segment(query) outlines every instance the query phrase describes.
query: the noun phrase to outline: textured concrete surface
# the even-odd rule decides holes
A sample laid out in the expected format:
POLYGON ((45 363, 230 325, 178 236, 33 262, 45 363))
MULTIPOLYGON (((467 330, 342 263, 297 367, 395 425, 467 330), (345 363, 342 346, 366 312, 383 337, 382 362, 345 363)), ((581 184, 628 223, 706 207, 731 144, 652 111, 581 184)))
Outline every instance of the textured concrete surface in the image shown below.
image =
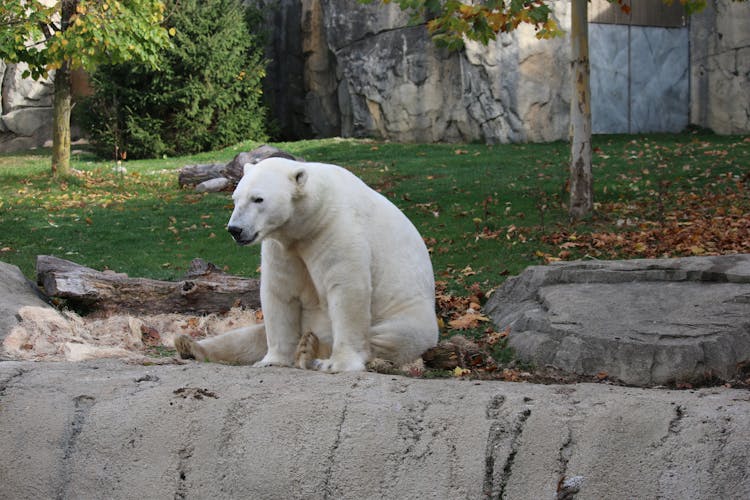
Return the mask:
POLYGON ((605 372, 611 377, 636 386, 700 380, 706 377, 734 378, 750 359, 750 254, 690 258, 562 262, 547 266, 531 266, 520 275, 509 279, 493 294, 486 306, 486 311, 500 328, 511 327, 510 343, 519 358, 541 366, 551 365, 569 372, 590 375, 605 372))
POLYGON ((330 375, 282 368, 262 369, 196 363, 162 366, 139 366, 113 361, 75 363, 0 362, 0 498, 106 498, 111 499, 158 498, 473 498, 554 499, 561 479, 580 486, 576 499, 630 498, 750 498, 750 391, 720 388, 691 391, 663 391, 588 384, 553 386, 460 380, 421 380, 369 373, 330 375))

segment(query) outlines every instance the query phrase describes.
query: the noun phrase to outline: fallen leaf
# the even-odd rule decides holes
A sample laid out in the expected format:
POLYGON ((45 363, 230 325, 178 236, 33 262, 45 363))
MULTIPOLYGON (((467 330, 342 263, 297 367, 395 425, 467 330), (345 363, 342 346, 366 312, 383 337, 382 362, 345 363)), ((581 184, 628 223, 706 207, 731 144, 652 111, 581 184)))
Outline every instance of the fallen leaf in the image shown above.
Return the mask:
POLYGON ((453 320, 449 321, 449 326, 454 329, 458 329, 461 330, 475 328, 479 325, 480 322, 488 322, 491 320, 489 318, 483 315, 479 314, 475 312, 469 312, 453 320))
POLYGON ((151 347, 161 345, 161 338, 159 332, 154 328, 150 327, 146 325, 141 325, 140 329, 143 343, 147 346, 151 347))

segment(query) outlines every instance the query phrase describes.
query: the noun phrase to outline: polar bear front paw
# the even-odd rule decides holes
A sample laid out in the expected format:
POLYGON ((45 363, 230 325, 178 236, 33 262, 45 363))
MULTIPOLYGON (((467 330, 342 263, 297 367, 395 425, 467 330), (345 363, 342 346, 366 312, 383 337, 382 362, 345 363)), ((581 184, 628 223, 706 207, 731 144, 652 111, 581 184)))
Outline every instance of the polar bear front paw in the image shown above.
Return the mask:
POLYGON ((292 360, 286 358, 282 356, 270 353, 268 353, 264 358, 252 365, 256 368, 271 367, 283 367, 292 366, 292 360))
POLYGON ((343 359, 334 359, 333 357, 326 359, 315 359, 312 363, 313 368, 319 371, 330 373, 334 373, 352 371, 365 371, 365 364, 361 359, 354 357, 343 359))

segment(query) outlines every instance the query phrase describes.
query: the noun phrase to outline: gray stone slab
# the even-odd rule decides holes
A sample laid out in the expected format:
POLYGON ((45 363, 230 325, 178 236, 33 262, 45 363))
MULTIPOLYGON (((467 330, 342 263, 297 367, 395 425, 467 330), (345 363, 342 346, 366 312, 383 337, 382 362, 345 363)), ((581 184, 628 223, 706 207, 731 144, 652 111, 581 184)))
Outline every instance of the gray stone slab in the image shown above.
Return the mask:
POLYGON ((26 278, 17 266, 5 263, 0 261, 0 342, 5 338, 12 328, 18 324, 17 314, 18 310, 25 306, 49 307, 47 303, 43 300, 30 282, 26 278))
POLYGON ((632 385, 647 385, 697 381, 713 377, 727 380, 737 376, 742 363, 750 360, 750 255, 721 256, 650 260, 564 262, 545 266, 532 266, 519 276, 509 279, 488 301, 486 310, 499 328, 511 327, 509 343, 520 359, 542 366, 551 365, 566 371, 587 375, 605 372, 611 377, 632 385))
POLYGON ((721 388, 688 391, 649 390, 594 384, 544 386, 518 383, 412 379, 371 373, 331 374, 280 368, 259 369, 190 362, 182 366, 138 366, 115 360, 79 363, 0 362, 0 457, 0 498, 219 498, 361 498, 368 499, 519 498, 553 499, 562 478, 581 484, 576 500, 611 498, 750 498, 750 432, 750 392, 721 388))

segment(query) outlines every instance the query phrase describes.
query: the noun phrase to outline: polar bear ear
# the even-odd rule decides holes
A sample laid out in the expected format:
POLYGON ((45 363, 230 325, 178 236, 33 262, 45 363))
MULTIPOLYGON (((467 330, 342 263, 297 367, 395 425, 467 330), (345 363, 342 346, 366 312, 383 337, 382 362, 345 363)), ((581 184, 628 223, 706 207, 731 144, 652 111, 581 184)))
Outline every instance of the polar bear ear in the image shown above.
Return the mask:
POLYGON ((301 195, 303 190, 302 189, 307 181, 308 177, 307 169, 303 168, 299 168, 292 172, 290 177, 295 183, 297 188, 296 193, 297 195, 301 195))
POLYGON ((250 170, 254 165, 253 163, 245 163, 243 167, 243 175, 247 175, 248 174, 250 170))

